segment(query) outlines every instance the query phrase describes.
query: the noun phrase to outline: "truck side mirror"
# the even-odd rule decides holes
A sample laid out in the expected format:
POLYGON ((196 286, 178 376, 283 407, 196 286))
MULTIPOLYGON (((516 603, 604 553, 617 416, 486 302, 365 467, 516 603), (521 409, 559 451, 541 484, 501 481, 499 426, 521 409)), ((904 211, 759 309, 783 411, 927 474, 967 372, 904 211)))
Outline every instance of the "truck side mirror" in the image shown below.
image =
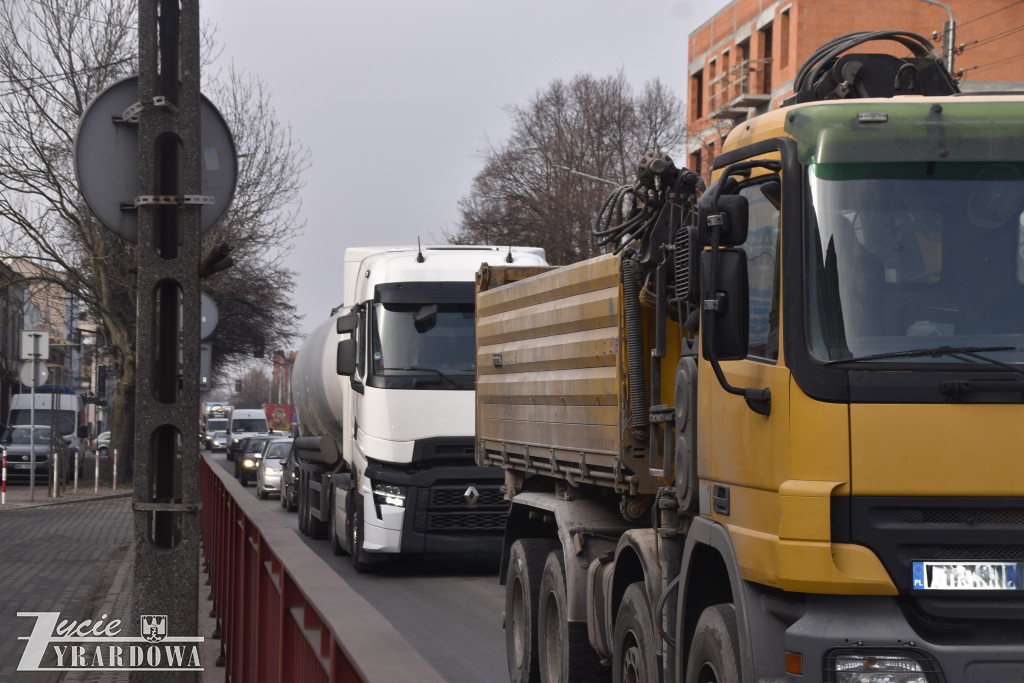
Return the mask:
POLYGON ((352 377, 355 373, 356 368, 357 352, 356 340, 351 338, 341 340, 338 344, 337 353, 337 374, 340 375, 352 377))
POLYGON ((337 333, 340 334, 352 333, 358 328, 358 316, 356 312, 351 312, 339 317, 337 320, 337 333))
POLYGON ((749 341, 749 307, 748 276, 746 254, 743 250, 734 248, 718 249, 717 258, 717 282, 711 282, 711 260, 714 256, 712 251, 704 251, 701 255, 701 298, 704 303, 702 330, 709 330, 709 318, 714 317, 714 335, 702 334, 702 355, 709 360, 740 360, 746 358, 749 341))
POLYGON ((719 231, 719 245, 723 247, 739 246, 747 240, 748 224, 748 202, 746 197, 738 194, 724 194, 717 197, 717 212, 713 207, 712 200, 714 193, 710 190, 702 196, 699 206, 698 225, 698 237, 702 246, 710 246, 712 242, 711 237, 711 231, 713 227, 717 227, 719 231))

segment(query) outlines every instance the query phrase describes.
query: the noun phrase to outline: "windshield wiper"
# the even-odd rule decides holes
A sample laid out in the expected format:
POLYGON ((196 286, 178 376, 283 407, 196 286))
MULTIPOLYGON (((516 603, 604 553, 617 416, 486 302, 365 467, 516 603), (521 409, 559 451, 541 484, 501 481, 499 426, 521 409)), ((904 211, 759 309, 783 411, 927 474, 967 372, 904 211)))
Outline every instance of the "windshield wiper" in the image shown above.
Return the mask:
POLYGON ((431 372, 446 380, 456 387, 461 385, 451 377, 443 372, 435 368, 419 366, 406 366, 396 369, 404 371, 410 371, 431 372))
POLYGON ((998 346, 980 347, 976 346, 962 347, 941 346, 932 348, 924 348, 890 352, 828 361, 823 364, 829 366, 845 363, 855 363, 865 361, 932 356, 953 356, 962 355, 1004 368, 1008 370, 1024 374, 1024 368, 1005 363, 979 354, 984 352, 1007 351, 1015 351, 1017 347, 1009 346, 998 346))

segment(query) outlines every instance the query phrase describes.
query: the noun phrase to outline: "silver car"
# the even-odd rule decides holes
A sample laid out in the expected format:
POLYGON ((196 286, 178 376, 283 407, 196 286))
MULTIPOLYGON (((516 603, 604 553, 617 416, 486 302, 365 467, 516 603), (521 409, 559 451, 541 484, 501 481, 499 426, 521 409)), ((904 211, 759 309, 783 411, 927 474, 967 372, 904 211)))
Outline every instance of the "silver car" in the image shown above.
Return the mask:
POLYGON ((256 476, 256 494, 261 499, 265 499, 271 494, 280 495, 283 464, 291 448, 292 438, 284 439, 271 439, 264 448, 256 476))

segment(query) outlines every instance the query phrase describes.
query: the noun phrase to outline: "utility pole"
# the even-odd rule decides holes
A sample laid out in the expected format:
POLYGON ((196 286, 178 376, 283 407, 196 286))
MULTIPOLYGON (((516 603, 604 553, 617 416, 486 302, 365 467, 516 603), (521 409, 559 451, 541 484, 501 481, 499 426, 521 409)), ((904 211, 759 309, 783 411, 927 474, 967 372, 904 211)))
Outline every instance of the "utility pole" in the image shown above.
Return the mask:
POLYGON ((946 39, 946 66, 951 75, 955 77, 955 73, 953 64, 955 48, 955 25, 953 15, 950 7, 937 0, 920 0, 923 2, 937 6, 945 10, 948 16, 948 29, 946 39))
MULTIPOLYGON (((193 436, 199 403, 201 206, 200 167, 199 0, 140 0, 139 5, 138 152, 138 299, 135 457, 133 506, 136 550, 131 620, 140 625, 142 615, 165 615, 168 634, 193 636, 198 632, 199 514, 199 444, 193 436)), ((161 673, 159 680, 198 681, 197 672, 161 673)), ((131 673, 132 681, 152 680, 153 674, 131 673)))

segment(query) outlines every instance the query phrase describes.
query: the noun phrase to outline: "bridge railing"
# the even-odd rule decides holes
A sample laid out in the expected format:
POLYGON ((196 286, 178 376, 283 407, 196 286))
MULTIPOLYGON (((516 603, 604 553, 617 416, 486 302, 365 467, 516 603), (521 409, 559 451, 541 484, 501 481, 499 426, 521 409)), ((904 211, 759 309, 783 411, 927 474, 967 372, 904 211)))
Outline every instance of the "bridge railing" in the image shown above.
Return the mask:
POLYGON ((402 680, 440 683, 444 679, 405 641, 395 628, 297 536, 296 531, 269 511, 206 453, 201 464, 202 531, 203 545, 210 578, 217 627, 223 647, 226 681, 364 681, 368 683, 389 683, 402 680))

